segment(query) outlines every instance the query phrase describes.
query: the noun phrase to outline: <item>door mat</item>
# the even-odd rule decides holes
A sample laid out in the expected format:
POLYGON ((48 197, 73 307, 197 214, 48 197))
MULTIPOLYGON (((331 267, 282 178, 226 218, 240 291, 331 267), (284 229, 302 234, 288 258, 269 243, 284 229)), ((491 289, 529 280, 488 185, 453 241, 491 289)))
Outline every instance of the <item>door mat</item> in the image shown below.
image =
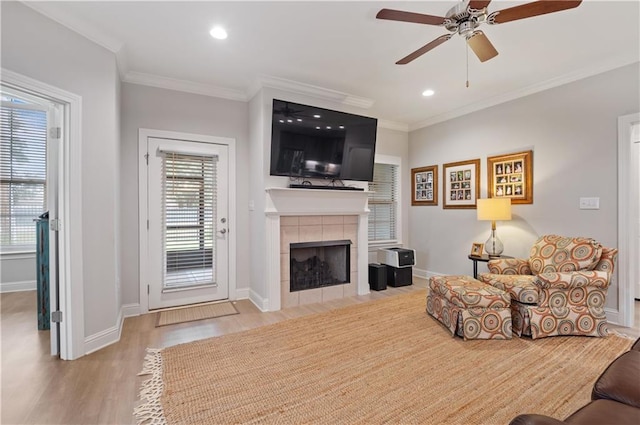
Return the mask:
POLYGON ((159 312, 156 327, 186 322, 195 321, 231 315, 237 314, 239 313, 235 307, 231 302, 223 302, 221 303, 209 304, 163 311, 159 312))

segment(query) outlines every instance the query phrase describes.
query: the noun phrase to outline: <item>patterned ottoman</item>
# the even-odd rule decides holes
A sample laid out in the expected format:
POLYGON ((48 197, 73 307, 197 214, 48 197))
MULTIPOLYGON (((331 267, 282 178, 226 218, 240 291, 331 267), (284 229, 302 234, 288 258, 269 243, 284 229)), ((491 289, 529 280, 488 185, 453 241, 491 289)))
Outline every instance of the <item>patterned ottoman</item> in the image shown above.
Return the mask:
POLYGON ((426 311, 451 331, 452 337, 456 334, 467 340, 474 339, 510 339, 512 335, 512 330, 510 306, 510 295, 506 292, 481 282, 469 276, 461 275, 453 275, 449 276, 433 276, 429 280, 426 311))

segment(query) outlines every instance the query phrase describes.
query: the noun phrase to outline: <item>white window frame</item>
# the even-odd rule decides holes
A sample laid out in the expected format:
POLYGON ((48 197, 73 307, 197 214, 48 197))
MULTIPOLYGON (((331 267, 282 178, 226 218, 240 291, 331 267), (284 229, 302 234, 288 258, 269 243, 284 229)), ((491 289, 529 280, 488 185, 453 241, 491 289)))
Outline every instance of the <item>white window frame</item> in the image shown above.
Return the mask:
POLYGON ((375 154, 374 163, 388 164, 397 166, 397 174, 398 178, 396 184, 396 239, 383 241, 368 241, 369 247, 375 250, 382 247, 387 247, 402 246, 402 217, 403 213, 402 192, 402 159, 398 156, 379 154, 375 154))

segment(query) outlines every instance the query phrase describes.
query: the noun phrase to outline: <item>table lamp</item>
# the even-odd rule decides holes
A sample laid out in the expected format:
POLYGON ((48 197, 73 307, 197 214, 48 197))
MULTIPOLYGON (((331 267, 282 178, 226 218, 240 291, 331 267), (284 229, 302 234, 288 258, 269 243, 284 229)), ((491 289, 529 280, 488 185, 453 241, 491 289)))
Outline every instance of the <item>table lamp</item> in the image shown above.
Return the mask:
POLYGON ((492 222, 491 233, 490 237, 485 243, 484 247, 489 257, 498 257, 504 250, 503 244, 497 236, 496 233, 496 220, 511 220, 511 198, 490 198, 486 199, 477 199, 477 220, 489 220, 492 222))

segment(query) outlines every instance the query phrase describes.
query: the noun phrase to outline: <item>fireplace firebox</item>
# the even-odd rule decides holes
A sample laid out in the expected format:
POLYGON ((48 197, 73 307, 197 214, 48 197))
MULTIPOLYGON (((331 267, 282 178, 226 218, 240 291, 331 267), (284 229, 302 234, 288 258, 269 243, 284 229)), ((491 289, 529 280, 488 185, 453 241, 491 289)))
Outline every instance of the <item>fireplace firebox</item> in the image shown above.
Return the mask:
POLYGON ((324 241, 297 243, 290 243, 290 291, 292 292, 350 283, 350 247, 352 242, 348 240, 334 240, 332 241, 324 241))

